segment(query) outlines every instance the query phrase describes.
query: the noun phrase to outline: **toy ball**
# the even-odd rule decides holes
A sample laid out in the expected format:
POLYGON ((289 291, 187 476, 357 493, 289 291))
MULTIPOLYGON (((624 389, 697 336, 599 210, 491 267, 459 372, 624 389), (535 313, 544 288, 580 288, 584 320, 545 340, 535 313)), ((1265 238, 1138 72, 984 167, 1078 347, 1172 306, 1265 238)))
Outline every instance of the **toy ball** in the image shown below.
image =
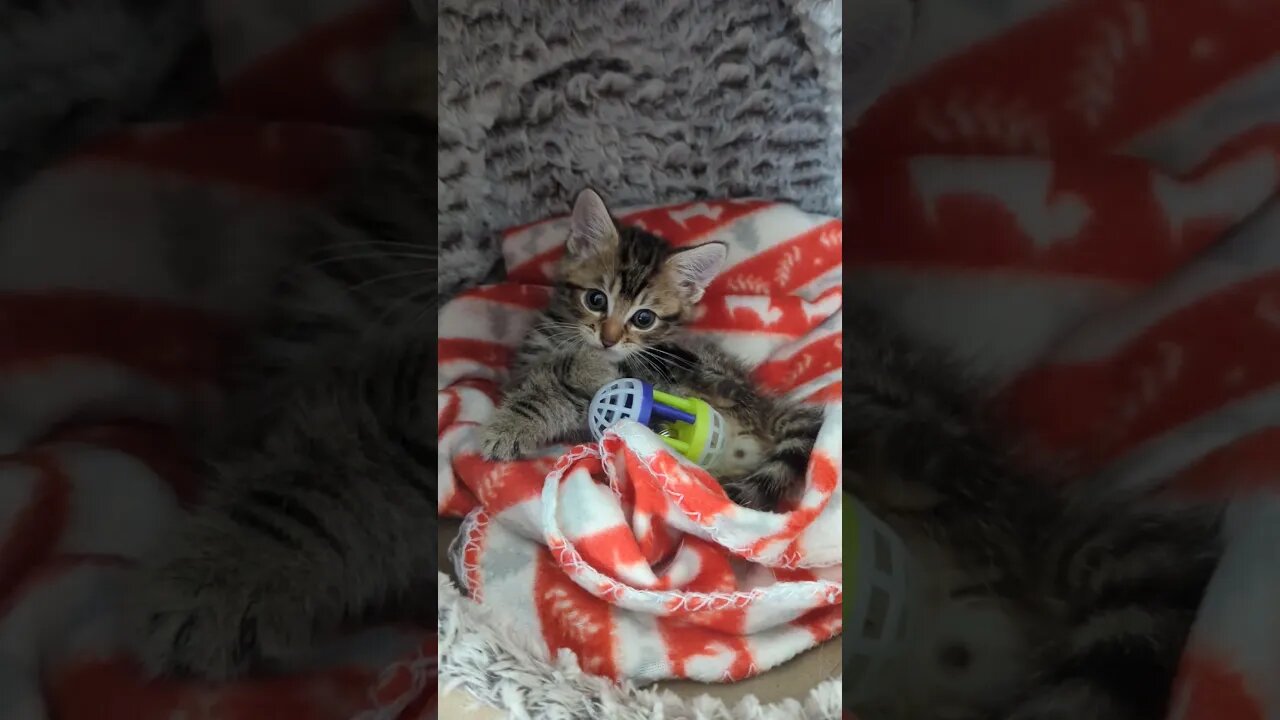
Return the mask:
POLYGON ((845 706, 850 707, 864 702, 884 700, 876 695, 880 677, 893 662, 905 655, 914 629, 911 596, 910 558, 902 539, 849 493, 845 492, 842 504, 842 539, 844 554, 844 582, 846 591, 843 611, 845 628, 842 642, 845 658, 845 706))
POLYGON ((882 700, 876 694, 880 677, 892 662, 904 656, 914 630, 908 552, 900 537, 887 525, 873 515, 849 493, 845 492, 842 499, 843 584, 847 590, 843 603, 843 633, 842 644, 845 673, 844 697, 846 705, 882 700))
POLYGON ((595 395, 588 409, 588 423, 595 440, 600 441, 606 429, 621 420, 632 420, 655 428, 669 446, 693 462, 705 468, 713 465, 722 452, 725 441, 724 421, 720 413, 701 399, 680 397, 657 390, 650 384, 635 378, 622 378, 604 385, 595 395))

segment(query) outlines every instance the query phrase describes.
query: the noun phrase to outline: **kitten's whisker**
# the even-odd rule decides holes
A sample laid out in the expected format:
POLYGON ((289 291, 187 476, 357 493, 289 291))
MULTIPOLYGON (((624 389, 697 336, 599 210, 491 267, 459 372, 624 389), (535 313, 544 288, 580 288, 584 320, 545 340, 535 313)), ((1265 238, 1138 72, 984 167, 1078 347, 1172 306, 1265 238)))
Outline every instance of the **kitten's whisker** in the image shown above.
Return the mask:
POLYGON ((659 363, 663 367, 675 370, 690 371, 694 370, 694 367, 669 359, 651 355, 649 357, 653 360, 659 363))
POLYGON ((353 292, 374 284, 396 279, 425 275, 430 274, 434 274, 430 268, 427 268, 384 275, 360 282, 352 286, 349 290, 353 292))
POLYGON ((554 326, 556 325, 539 325, 535 327, 536 331, 544 335, 550 336, 565 333, 581 333, 581 327, 573 325, 554 326))
POLYGON ((578 341, 580 342, 579 339, 572 335, 564 335, 553 338, 548 338, 548 345, 551 352, 556 352, 568 346, 571 342, 578 341))
POLYGON ((644 349, 641 349, 633 355, 637 362, 642 364, 645 368, 652 368, 651 361, 644 349))
POLYGON ((693 370, 695 366, 687 360, 666 351, 661 350, 657 348, 650 347, 644 348, 641 352, 648 355, 653 359, 663 364, 668 364, 683 368, 687 370, 693 370))
POLYGON ((570 323, 541 323, 534 329, 544 338, 555 347, 559 347, 558 340, 567 338, 580 337, 582 334, 582 326, 570 323))
POLYGON ((426 319, 427 315, 435 311, 438 306, 438 295, 433 300, 420 310, 418 314, 414 319, 411 324, 415 325, 426 319))
POLYGON ((417 291, 410 291, 383 311, 375 321, 375 324, 381 324, 393 318, 396 311, 405 306, 421 300, 426 296, 431 297, 430 301, 426 303, 426 307, 421 310, 418 317, 413 322, 415 323, 422 319, 422 315, 438 306, 438 296, 434 292, 434 288, 425 288, 417 291))
POLYGON ((581 332, 580 328, 576 326, 555 326, 541 325, 536 328, 539 333, 550 334, 560 332, 581 332))
POLYGON ((327 244, 319 248, 314 252, 321 252, 332 249, 339 248, 368 247, 394 247, 411 248, 420 252, 424 252, 430 256, 434 257, 436 253, 434 248, 425 245, 421 243, 416 243, 400 241, 378 240, 363 240, 350 242, 327 244))
POLYGON ((663 371, 660 365, 658 364, 642 350, 634 356, 649 372, 654 373, 653 377, 656 379, 669 378, 669 374, 663 371))
POLYGON ((687 366, 690 366, 690 361, 662 348, 653 346, 643 348, 647 352, 655 353, 656 355, 670 358, 674 362, 682 363, 687 366))
POLYGON ((648 373, 653 373, 653 367, 643 354, 637 354, 636 358, 638 362, 644 370, 648 373))
POLYGON ((406 259, 414 259, 429 260, 429 256, 419 253, 410 253, 402 251, 393 251, 391 252, 373 253, 322 258, 313 262, 306 264, 304 268, 317 268, 333 263, 356 260, 385 258, 406 259))

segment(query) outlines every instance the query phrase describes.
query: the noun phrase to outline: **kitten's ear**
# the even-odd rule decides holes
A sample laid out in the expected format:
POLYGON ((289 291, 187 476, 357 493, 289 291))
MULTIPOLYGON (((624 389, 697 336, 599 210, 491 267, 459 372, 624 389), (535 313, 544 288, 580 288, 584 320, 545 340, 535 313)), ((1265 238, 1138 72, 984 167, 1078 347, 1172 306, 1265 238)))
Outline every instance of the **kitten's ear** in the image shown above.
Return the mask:
POLYGON ((618 236, 616 228, 601 197, 593 190, 585 189, 577 197, 572 214, 570 231, 566 244, 567 253, 572 256, 580 256, 599 251, 609 244, 617 241, 618 236))
POLYGON ((667 266, 676 274, 680 286, 688 293, 691 302, 696 302, 702 298, 706 288, 721 270, 727 257, 727 246, 720 242, 710 242, 674 251, 666 261, 667 266))

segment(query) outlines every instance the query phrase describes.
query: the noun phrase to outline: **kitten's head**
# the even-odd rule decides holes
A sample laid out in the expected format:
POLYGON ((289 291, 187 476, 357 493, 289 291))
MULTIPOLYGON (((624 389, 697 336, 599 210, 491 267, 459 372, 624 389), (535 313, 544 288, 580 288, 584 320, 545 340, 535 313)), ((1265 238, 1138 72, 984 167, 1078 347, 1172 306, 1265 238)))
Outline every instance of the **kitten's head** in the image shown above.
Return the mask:
POLYGON ((713 242, 675 250, 664 240, 638 228, 616 225, 598 194, 586 189, 576 199, 564 258, 560 268, 560 282, 553 311, 559 321, 573 323, 587 346, 601 348, 617 360, 669 339, 674 331, 692 317, 692 310, 727 258, 727 248, 723 243, 713 242))

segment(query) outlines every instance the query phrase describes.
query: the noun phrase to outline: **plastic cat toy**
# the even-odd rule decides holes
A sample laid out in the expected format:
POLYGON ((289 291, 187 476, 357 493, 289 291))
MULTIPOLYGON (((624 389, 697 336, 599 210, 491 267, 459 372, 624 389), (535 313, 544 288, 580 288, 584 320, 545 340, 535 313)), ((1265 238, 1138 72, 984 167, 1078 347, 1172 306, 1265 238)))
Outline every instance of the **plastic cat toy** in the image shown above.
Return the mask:
POLYGON ((883 676, 895 664, 903 661, 919 620, 910 561, 906 547, 895 531, 876 517, 850 493, 844 491, 842 509, 843 572, 844 584, 850 591, 843 598, 843 657, 846 670, 844 692, 845 708, 894 701, 879 692, 883 676))
POLYGON ((711 467, 719 457, 723 449, 725 440, 724 421, 719 412, 701 399, 680 397, 657 390, 650 384, 635 378, 622 378, 607 384, 596 393, 589 406, 588 421, 591 431, 597 441, 602 438, 604 430, 621 420, 629 419, 655 428, 669 446, 701 467, 711 467))

